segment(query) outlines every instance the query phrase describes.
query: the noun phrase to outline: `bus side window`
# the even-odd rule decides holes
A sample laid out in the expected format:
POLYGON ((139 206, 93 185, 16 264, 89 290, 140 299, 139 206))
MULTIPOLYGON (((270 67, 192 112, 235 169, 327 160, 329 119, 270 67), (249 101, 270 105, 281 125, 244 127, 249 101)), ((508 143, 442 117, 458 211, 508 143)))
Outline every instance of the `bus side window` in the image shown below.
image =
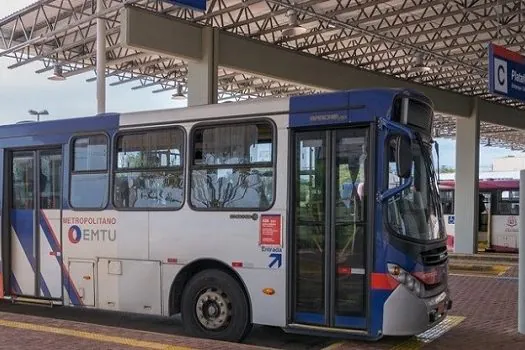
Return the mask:
POLYGON ((498 197, 497 210, 496 215, 519 215, 519 190, 504 190, 499 193, 498 197))
POLYGON ((181 208, 184 200, 184 180, 182 155, 184 146, 184 135, 182 130, 178 127, 134 131, 120 133, 117 138, 115 177, 113 192, 113 202, 116 208, 127 209, 139 208, 146 209, 159 208, 175 210, 181 208))
POLYGON ((443 189, 440 193, 441 202, 444 216, 445 215, 453 215, 454 213, 454 192, 450 190, 447 190, 443 191, 443 189))
POLYGON ((70 202, 72 207, 76 209, 102 209, 106 207, 108 202, 109 182, 108 153, 109 141, 107 136, 102 134, 76 137, 72 141, 72 154, 73 162, 71 172, 71 179, 70 202))
POLYGON ((256 122, 214 125, 197 127, 193 132, 191 141, 193 145, 194 153, 191 163, 191 182, 190 203, 193 208, 203 210, 223 210, 227 208, 258 210, 264 210, 269 209, 273 202, 274 184, 274 171, 273 147, 274 133, 272 125, 268 122, 261 121, 256 122))

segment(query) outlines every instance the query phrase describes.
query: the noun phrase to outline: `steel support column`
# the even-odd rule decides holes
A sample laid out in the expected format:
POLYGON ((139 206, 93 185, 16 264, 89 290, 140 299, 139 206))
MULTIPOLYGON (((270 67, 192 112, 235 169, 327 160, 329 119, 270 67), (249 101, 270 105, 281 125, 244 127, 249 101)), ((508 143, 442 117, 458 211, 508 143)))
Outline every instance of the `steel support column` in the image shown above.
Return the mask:
POLYGON ((106 112, 106 83, 105 79, 106 53, 106 25, 104 17, 102 14, 105 8, 104 0, 97 0, 97 6, 96 10, 98 14, 96 22, 97 22, 97 31, 96 68, 96 72, 97 78, 96 85, 97 107, 97 114, 101 114, 106 112))
POLYGON ((479 158, 479 139, 480 123, 478 109, 478 99, 474 99, 474 104, 472 110, 471 118, 458 118, 457 123, 456 146, 456 167, 455 190, 455 239, 454 252, 461 253, 473 254, 477 252, 478 230, 479 215, 478 210, 478 200, 479 158))
POLYGON ((197 61, 193 60, 188 62, 188 106, 211 104, 217 103, 218 91, 218 54, 219 36, 217 28, 207 27, 202 28, 202 59, 197 61))

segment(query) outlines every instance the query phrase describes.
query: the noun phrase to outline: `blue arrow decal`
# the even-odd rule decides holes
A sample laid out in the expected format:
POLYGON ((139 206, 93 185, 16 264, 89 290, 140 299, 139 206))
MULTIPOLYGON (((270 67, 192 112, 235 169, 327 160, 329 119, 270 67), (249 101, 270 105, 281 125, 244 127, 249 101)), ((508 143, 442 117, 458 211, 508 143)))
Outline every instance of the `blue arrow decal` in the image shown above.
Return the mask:
POLYGON ((282 254, 280 253, 273 253, 269 255, 270 258, 274 258, 273 259, 268 266, 270 268, 272 268, 277 262, 277 268, 280 268, 282 264, 282 254))

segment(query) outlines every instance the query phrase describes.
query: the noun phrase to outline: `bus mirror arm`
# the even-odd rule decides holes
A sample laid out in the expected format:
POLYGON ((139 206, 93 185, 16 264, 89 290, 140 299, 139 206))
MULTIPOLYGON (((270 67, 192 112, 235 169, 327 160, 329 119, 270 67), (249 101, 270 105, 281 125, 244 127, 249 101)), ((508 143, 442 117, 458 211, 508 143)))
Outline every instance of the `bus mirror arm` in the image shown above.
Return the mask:
POLYGON ((380 125, 386 128, 388 131, 401 133, 395 136, 395 152, 396 170, 398 177, 405 179, 409 179, 412 168, 412 157, 410 156, 412 152, 412 143, 415 138, 414 132, 403 125, 381 118, 380 121, 380 125))
POLYGON ((405 182, 401 184, 401 185, 391 189, 389 189, 383 192, 378 193, 377 200, 378 202, 382 202, 403 191, 408 188, 412 185, 412 177, 408 177, 410 178, 405 179, 405 182))
POLYGON ((382 118, 379 119, 380 128, 384 126, 387 130, 396 132, 400 132, 406 135, 407 136, 411 143, 414 139, 415 141, 415 136, 412 130, 409 128, 405 126, 395 122, 382 118))
POLYGON ((382 202, 410 187, 413 182, 411 175, 412 157, 407 157, 407 155, 412 153, 412 143, 415 138, 413 131, 407 127, 398 123, 393 122, 384 118, 380 118, 379 121, 380 128, 385 127, 388 131, 402 134, 396 137, 396 147, 395 152, 396 170, 398 177, 405 180, 399 186, 387 190, 383 192, 377 192, 377 202, 382 202))

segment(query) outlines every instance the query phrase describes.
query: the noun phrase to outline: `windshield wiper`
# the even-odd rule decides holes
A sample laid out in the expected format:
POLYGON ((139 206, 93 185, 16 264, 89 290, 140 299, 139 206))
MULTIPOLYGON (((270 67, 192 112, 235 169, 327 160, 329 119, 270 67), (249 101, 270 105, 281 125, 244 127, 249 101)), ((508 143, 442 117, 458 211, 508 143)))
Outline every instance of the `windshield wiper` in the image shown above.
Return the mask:
POLYGON ((428 180, 430 193, 433 205, 439 218, 441 216, 439 194, 435 185, 436 183, 435 171, 433 165, 432 159, 426 146, 418 133, 416 133, 416 138, 419 144, 424 160, 426 170, 428 174, 428 180))

